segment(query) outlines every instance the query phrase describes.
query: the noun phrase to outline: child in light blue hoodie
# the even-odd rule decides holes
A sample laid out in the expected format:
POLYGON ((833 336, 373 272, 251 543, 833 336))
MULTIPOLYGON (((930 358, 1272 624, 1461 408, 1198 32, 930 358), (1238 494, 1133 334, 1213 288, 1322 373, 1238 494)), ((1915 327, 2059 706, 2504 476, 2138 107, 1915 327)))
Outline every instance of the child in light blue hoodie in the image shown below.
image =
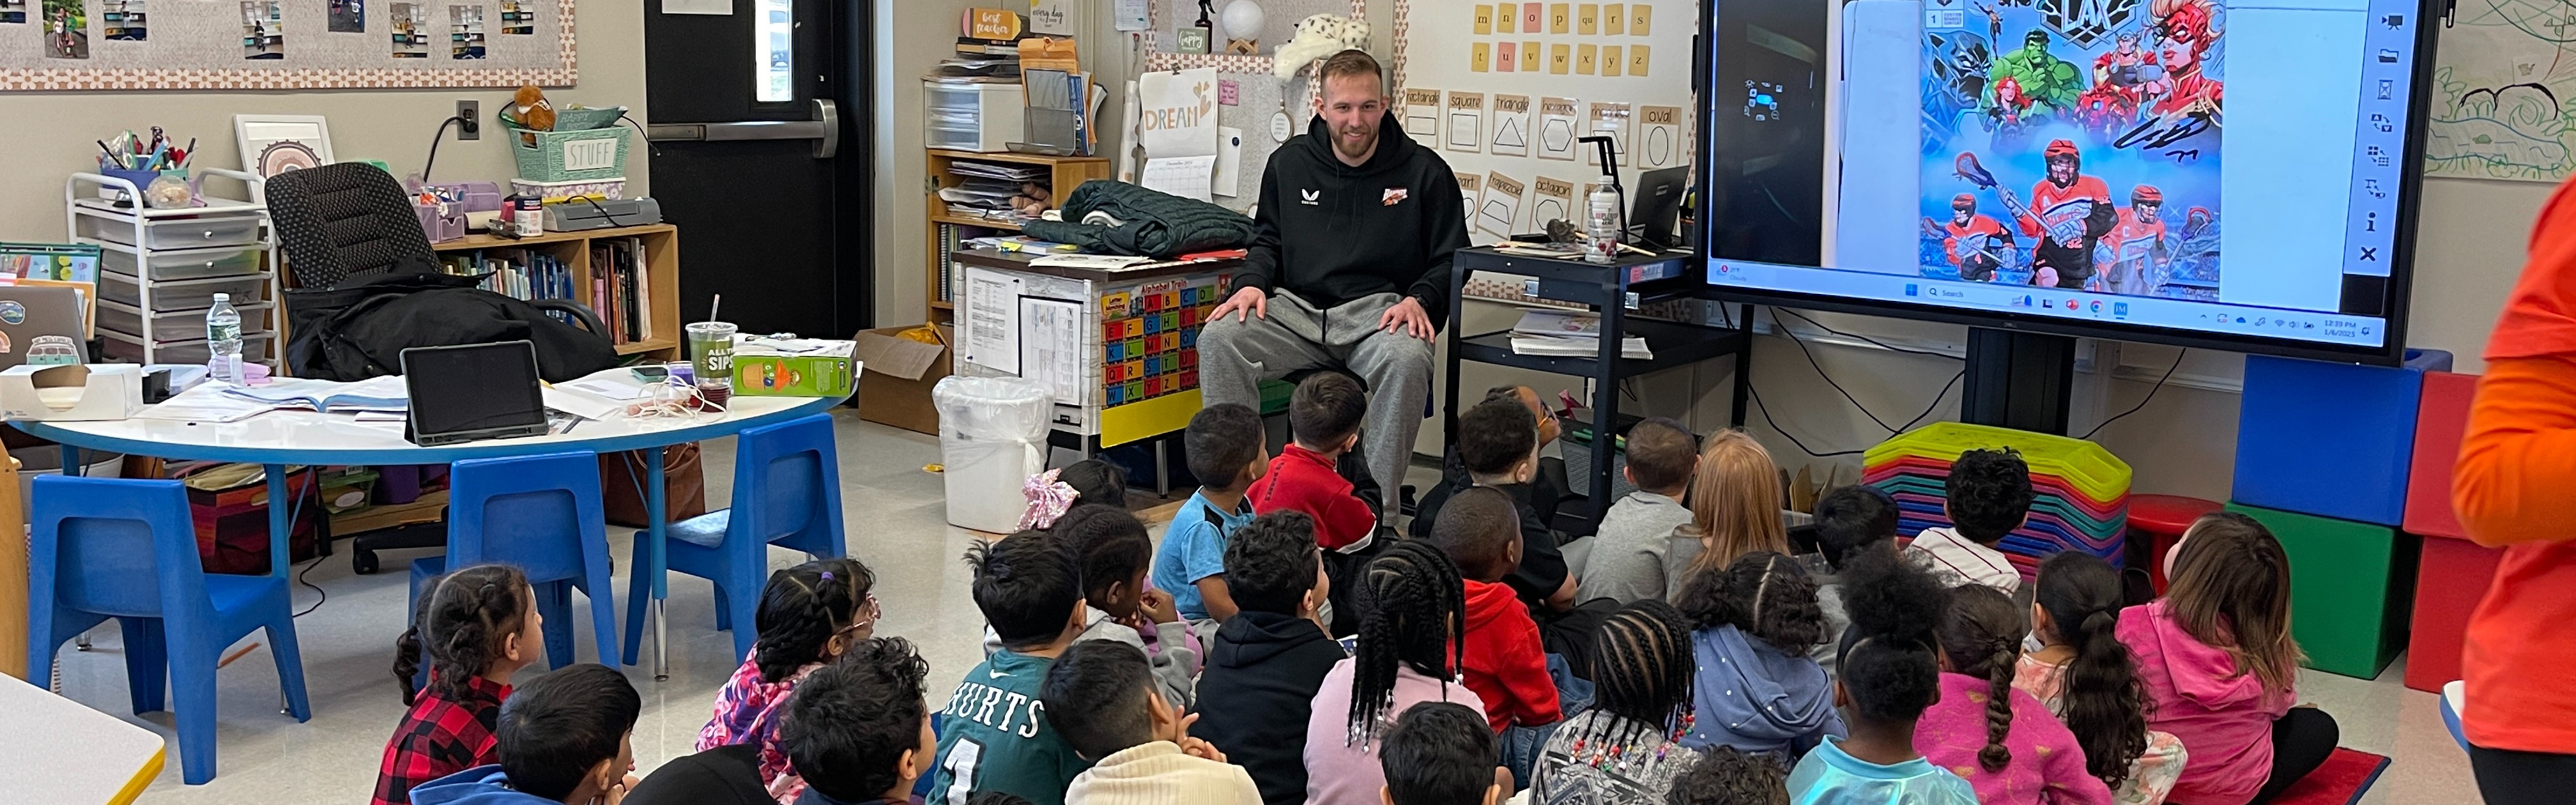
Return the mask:
POLYGON ((413 805, 543 805, 618 801, 639 782, 632 774, 633 758, 630 737, 641 710, 640 695, 622 674, 599 664, 579 664, 552 671, 517 689, 501 707, 495 732, 499 763, 475 767, 419 785, 410 792, 413 805))
POLYGON ((1740 556, 1726 568, 1706 571, 1687 581, 1677 604, 1698 625, 1690 638, 1697 668, 1694 683, 1694 714, 1680 743, 1695 750, 1729 745, 1745 752, 1777 753, 1785 764, 1802 756, 1827 736, 1844 737, 1846 729, 1834 706, 1832 683, 1820 666, 1805 655, 1824 638, 1825 621, 1817 604, 1816 586, 1797 561, 1773 551, 1753 551, 1740 556))

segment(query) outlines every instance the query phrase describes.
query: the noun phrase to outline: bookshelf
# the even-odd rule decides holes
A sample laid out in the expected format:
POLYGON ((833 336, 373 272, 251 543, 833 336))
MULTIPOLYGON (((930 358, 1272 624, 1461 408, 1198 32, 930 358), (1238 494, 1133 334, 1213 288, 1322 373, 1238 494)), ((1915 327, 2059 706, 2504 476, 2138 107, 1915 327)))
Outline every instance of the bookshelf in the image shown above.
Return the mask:
POLYGON ((679 258, 676 226, 671 223, 567 232, 547 232, 534 237, 507 239, 479 234, 433 245, 442 261, 476 252, 524 249, 553 258, 568 269, 576 292, 574 300, 590 306, 605 321, 613 314, 592 302, 593 280, 601 276, 593 264, 594 247, 629 242, 641 244, 640 278, 641 318, 646 326, 632 338, 614 344, 620 356, 640 356, 657 361, 681 360, 679 329, 677 264, 679 258))
POLYGON ((1005 152, 991 153, 927 149, 927 171, 930 180, 926 196, 926 322, 944 324, 953 322, 952 275, 958 271, 950 258, 962 239, 998 234, 1015 234, 1021 228, 1015 223, 950 214, 947 203, 938 197, 938 190, 959 185, 962 178, 948 170, 957 161, 984 162, 1047 166, 1050 170, 1050 189, 1058 202, 1084 181, 1111 178, 1112 168, 1108 157, 1061 157, 1005 152))

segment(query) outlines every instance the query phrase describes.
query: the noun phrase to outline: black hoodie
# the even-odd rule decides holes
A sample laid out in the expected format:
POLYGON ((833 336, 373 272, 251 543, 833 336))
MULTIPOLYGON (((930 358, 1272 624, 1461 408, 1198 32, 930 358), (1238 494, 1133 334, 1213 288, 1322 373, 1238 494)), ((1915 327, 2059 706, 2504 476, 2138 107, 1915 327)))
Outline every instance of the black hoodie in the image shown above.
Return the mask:
POLYGON ((1310 619, 1277 613, 1244 611, 1220 626, 1196 692, 1200 720, 1191 727, 1192 735, 1205 739, 1251 775, 1267 804, 1300 803, 1305 800, 1307 779, 1303 760, 1304 728, 1323 679, 1347 654, 1310 619))
POLYGON ((1450 167, 1434 150, 1420 146, 1401 129, 1391 109, 1380 123, 1378 148, 1358 167, 1346 166, 1333 151, 1333 137, 1323 116, 1316 115, 1307 133, 1290 139, 1272 154, 1263 177, 1255 221, 1257 234, 1231 290, 1249 287, 1286 289, 1324 310, 1367 295, 1390 292, 1416 297, 1436 326, 1446 325, 1448 276, 1454 251, 1469 244, 1462 194, 1450 167))

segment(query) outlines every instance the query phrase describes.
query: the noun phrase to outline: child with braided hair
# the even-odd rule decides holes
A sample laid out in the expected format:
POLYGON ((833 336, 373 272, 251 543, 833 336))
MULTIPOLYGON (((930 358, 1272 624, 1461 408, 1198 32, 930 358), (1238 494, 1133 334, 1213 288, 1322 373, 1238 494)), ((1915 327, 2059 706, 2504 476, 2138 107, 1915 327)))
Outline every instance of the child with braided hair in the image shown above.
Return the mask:
POLYGON ((2002 591, 1973 583, 1950 589, 1937 632, 1943 653, 1939 700, 1923 712, 1913 742, 1926 759, 1968 779, 1981 803, 1993 805, 2111 805, 2110 788, 2087 770, 2086 754, 2071 732, 2037 698, 2011 687, 2020 647, 2026 632, 2021 610, 2002 591))
POLYGON ((1607 805, 1664 801, 1677 778, 1699 761, 1701 755, 1678 744, 1681 736, 1691 730, 1693 673, 1689 620, 1671 605, 1651 598, 1628 604, 1605 620, 1597 633, 1593 672, 1594 708, 1565 721, 1551 734, 1533 767, 1530 802, 1534 805, 1607 805))
POLYGON ((1326 676, 1313 701, 1305 732, 1306 802, 1310 805, 1377 805, 1385 779, 1378 742, 1401 714, 1423 702, 1450 702, 1485 713, 1485 701, 1458 680, 1464 621, 1463 582, 1456 566, 1441 550, 1422 540, 1392 540, 1351 579, 1360 616, 1356 655, 1338 662, 1326 676))
POLYGON ((1914 738, 1923 712, 1941 697, 1935 630, 1944 598, 1939 582, 1890 552, 1872 551, 1855 557, 1842 574, 1851 626, 1844 638, 1835 685, 1837 705, 1848 709, 1850 737, 1829 737, 1797 762, 1786 785, 1794 803, 1871 803, 1875 805, 1978 805, 1976 792, 1965 780, 1931 763, 1915 751, 1914 738))
POLYGON ((1824 640, 1825 620, 1818 604, 1816 587, 1798 562, 1775 551, 1759 550, 1743 554, 1723 568, 1702 572, 1691 579, 1678 601, 1678 608, 1695 623, 1690 642, 1698 670, 1694 679, 1695 718, 1692 728, 1681 737, 1682 744, 1696 750, 1728 745, 1747 752, 1779 754, 1783 766, 1804 754, 1827 736, 1844 736, 1847 729, 1834 708, 1832 683, 1819 664, 1807 657, 1808 649, 1824 640))
POLYGON ((2065 722, 2085 751, 2088 771, 2111 787, 2119 805, 2158 805, 2166 799, 2186 764, 2186 751, 2173 734, 2148 729, 2146 696, 2132 655, 2115 634, 2123 596, 2122 574, 2105 561, 2079 551, 2063 551, 2041 562, 2032 614, 2033 632, 2042 649, 2024 652, 2016 665, 2014 687, 2032 695, 2065 722))
POLYGON ((401 683, 409 710, 386 746, 372 805, 408 805, 412 788, 456 772, 498 762, 496 731, 501 704, 510 694, 509 680, 515 672, 534 662, 541 639, 541 617, 535 608, 534 590, 518 568, 489 563, 465 568, 427 582, 417 602, 412 625, 399 637, 393 673, 401 683), (412 688, 425 652, 430 665, 427 689, 412 688))
POLYGON ((793 803, 806 786, 778 741, 779 726, 792 692, 807 676, 852 647, 869 640, 881 612, 873 593, 873 571, 854 558, 815 560, 771 574, 755 616, 759 636, 751 653, 717 694, 710 721, 701 729, 694 750, 700 752, 736 744, 759 744, 759 771, 764 784, 780 803, 793 803))

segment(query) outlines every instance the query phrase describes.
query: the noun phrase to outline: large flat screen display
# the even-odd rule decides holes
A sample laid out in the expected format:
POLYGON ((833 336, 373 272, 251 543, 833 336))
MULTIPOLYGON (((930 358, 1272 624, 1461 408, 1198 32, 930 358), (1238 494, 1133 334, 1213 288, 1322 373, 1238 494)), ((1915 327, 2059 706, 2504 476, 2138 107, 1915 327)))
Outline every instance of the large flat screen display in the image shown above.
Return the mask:
POLYGON ((1705 66, 1703 234, 1710 281, 1723 296, 2074 334, 2360 360, 2389 360, 2401 345, 2421 136, 2419 95, 2435 28, 2419 0, 1703 0, 1705 66))

